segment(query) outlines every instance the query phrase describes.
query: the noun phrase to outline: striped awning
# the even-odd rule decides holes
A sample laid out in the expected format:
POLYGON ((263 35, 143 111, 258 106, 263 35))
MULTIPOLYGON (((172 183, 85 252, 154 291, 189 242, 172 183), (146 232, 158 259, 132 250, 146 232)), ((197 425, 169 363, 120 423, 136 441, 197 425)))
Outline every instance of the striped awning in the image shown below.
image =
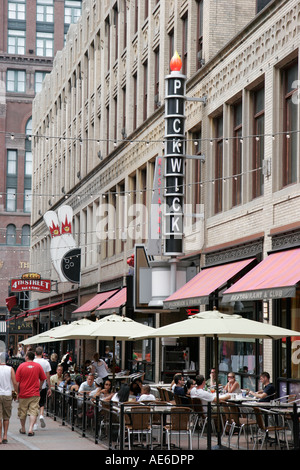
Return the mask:
POLYGON ((196 305, 207 304, 209 303, 209 297, 214 291, 223 287, 228 282, 238 274, 243 275, 242 271, 246 268, 251 268, 250 265, 256 263, 256 258, 249 259, 212 267, 204 268, 192 279, 163 302, 165 308, 170 308, 191 307, 196 305))
POLYGON ((78 308, 73 312, 72 313, 74 314, 90 312, 94 311, 95 309, 101 305, 108 299, 114 295, 118 290, 118 289, 114 290, 113 290, 100 293, 97 294, 91 299, 78 308))
POLYGON ((102 315, 113 314, 111 313, 117 312, 118 314, 119 309, 126 304, 127 298, 127 289, 128 288, 124 287, 122 289, 113 296, 103 303, 100 307, 96 309, 95 313, 97 314, 97 313, 102 315))
POLYGON ((223 300, 228 301, 238 301, 272 299, 276 299, 292 297, 296 296, 296 286, 300 279, 300 248, 284 251, 272 253, 241 279, 224 292, 223 300))

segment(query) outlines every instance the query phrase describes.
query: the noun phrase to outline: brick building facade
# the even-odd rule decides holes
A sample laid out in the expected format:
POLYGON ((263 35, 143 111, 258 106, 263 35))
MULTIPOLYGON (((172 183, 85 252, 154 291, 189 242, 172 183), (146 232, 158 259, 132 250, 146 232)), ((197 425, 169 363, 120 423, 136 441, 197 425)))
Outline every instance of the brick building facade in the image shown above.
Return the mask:
MULTIPOLYGON (((30 233, 32 192, 31 188, 32 170, 32 102, 36 94, 40 91, 43 77, 52 70, 53 58, 58 50, 63 48, 66 33, 70 24, 81 14, 81 2, 71 2, 58 0, 45 2, 29 0, 1 0, 0 5, 0 154, 1 177, 0 182, 0 307, 1 321, 5 320, 7 312, 6 299, 10 294, 10 279, 17 278, 29 271, 30 249, 30 233), (74 11, 74 4, 79 8, 74 11)), ((16 353, 17 341, 29 334, 28 329, 19 329, 16 321, 15 330, 10 329, 10 340, 16 353)), ((17 299, 21 310, 29 308, 29 296, 27 294, 17 299)))

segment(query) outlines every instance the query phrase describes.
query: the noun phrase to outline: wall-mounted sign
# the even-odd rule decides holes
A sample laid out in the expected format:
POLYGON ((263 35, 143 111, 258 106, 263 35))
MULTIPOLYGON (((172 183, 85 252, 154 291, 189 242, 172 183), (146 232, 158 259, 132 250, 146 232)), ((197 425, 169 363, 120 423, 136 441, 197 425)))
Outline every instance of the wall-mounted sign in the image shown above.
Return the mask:
POLYGON ((50 292, 51 290, 51 280, 35 279, 13 279, 11 280, 11 284, 10 291, 13 292, 32 291, 45 292, 50 292))
POLYGON ((76 247, 76 243, 72 234, 72 228, 73 210, 69 205, 64 205, 59 208, 57 213, 53 211, 49 211, 44 214, 44 220, 50 232, 51 237, 50 252, 52 263, 59 277, 61 282, 65 282, 80 283, 81 250, 82 249, 76 247))
POLYGON ((177 51, 170 62, 171 70, 171 74, 166 77, 165 110, 165 212, 165 228, 164 232, 165 240, 164 254, 167 256, 176 256, 183 253, 183 215, 184 193, 184 172, 185 150, 185 105, 186 83, 186 76, 179 73, 182 63, 177 51))
POLYGON ((26 273, 21 276, 21 279, 30 279, 34 280, 32 279, 38 280, 36 279, 41 279, 41 275, 37 273, 26 273))

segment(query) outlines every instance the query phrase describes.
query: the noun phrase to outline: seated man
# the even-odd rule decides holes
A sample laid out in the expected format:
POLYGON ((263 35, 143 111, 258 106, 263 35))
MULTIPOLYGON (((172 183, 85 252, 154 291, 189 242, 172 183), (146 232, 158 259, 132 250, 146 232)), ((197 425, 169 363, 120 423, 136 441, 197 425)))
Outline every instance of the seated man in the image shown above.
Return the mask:
POLYGON ((182 396, 183 396, 187 395, 185 394, 184 383, 184 379, 182 375, 176 375, 174 378, 175 385, 174 390, 174 394, 182 396))
POLYGON ((268 372, 262 372, 260 376, 260 380, 263 386, 263 389, 256 392, 250 391, 249 394, 250 396, 254 396, 259 399, 260 402, 270 402, 272 398, 274 398, 275 393, 275 389, 274 385, 270 382, 270 376, 268 372))
MULTIPOLYGON (((193 389, 192 387, 190 394, 191 398, 200 398, 203 406, 207 406, 208 403, 215 403, 217 400, 216 394, 204 390, 205 383, 205 379, 203 375, 197 375, 195 381, 196 381, 196 385, 193 389)), ((230 393, 219 398, 219 401, 224 401, 230 398, 230 393)))
POLYGON ((60 365, 58 365, 56 370, 56 374, 52 375, 50 378, 50 382, 51 388, 55 389, 55 385, 59 386, 60 383, 64 380, 63 375, 63 367, 60 365))
POLYGON ((80 386, 77 394, 83 396, 85 392, 88 396, 92 390, 93 391, 96 387, 94 380, 94 374, 90 373, 91 374, 88 374, 86 381, 83 382, 80 386))
POLYGON ((141 402, 146 401, 155 401, 156 399, 154 395, 150 393, 151 390, 149 385, 146 384, 142 386, 142 393, 140 397, 139 397, 137 401, 141 402))
POLYGON ((174 381, 175 381, 174 394, 175 395, 179 395, 181 398, 180 402, 183 404, 187 404, 189 403, 189 399, 186 394, 186 390, 184 386, 185 382, 184 379, 182 375, 178 375, 180 376, 175 376, 174 381))

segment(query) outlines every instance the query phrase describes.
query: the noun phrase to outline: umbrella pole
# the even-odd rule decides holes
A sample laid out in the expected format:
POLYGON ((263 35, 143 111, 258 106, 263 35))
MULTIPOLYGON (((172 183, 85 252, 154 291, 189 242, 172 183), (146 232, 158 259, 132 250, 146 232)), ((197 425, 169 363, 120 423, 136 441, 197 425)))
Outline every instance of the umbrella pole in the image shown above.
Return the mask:
POLYGON ((112 383, 114 392, 115 390, 115 364, 116 366, 115 357, 115 339, 117 338, 113 337, 113 385, 112 383))
POLYGON ((215 363, 216 383, 216 395, 217 415, 217 441, 218 443, 216 447, 214 447, 215 450, 222 449, 221 439, 220 412, 219 388, 218 384, 219 380, 218 374, 219 376, 218 357, 218 335, 214 334, 214 349, 215 363))

